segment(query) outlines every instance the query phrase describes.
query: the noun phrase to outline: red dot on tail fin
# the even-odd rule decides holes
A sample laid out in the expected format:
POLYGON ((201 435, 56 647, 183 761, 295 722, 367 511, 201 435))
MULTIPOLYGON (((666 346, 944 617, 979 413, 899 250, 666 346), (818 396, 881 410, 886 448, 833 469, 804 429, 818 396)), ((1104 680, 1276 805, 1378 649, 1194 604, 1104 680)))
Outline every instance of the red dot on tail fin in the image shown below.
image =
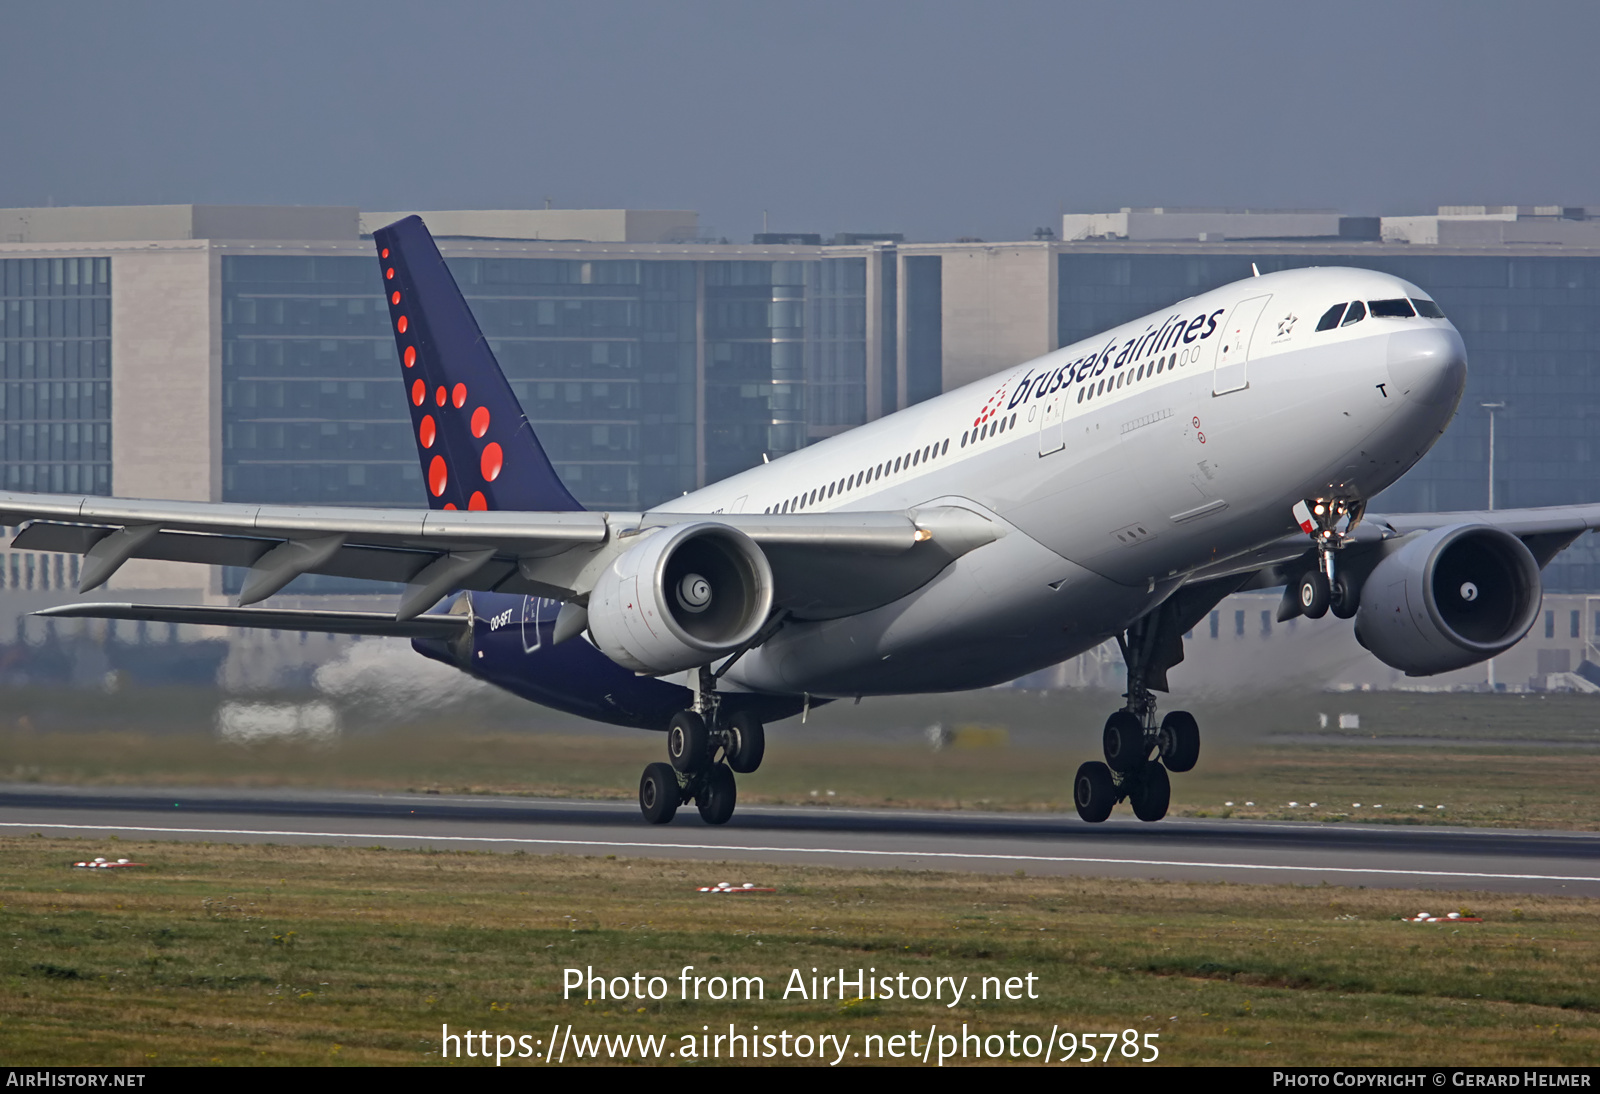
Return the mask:
POLYGON ((486 481, 494 481, 501 472, 503 465, 503 453, 500 444, 491 442, 484 450, 481 457, 481 469, 483 477, 486 481))
POLYGON ((488 508, 485 496, 482 492, 474 492, 469 500, 469 510, 480 511, 486 511, 488 508))
POLYGON ((473 413, 471 420, 471 433, 476 438, 482 438, 487 431, 490 421, 490 413, 487 407, 480 406, 473 413))
POLYGON ((442 495, 448 483, 448 472, 446 464, 442 456, 436 455, 430 464, 429 471, 429 488, 435 497, 442 495))

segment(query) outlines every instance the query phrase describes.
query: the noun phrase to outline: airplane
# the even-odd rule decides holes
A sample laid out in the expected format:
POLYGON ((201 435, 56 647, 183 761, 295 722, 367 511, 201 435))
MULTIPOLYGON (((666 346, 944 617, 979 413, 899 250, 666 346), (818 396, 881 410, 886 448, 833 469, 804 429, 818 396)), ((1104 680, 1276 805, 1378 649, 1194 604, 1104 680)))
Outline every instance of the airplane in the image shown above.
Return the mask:
POLYGON ((641 512, 587 512, 561 482, 422 220, 410 216, 373 234, 430 509, 421 510, 203 503, 0 492, 0 523, 21 525, 14 548, 84 554, 79 592, 95 589, 132 558, 249 567, 236 607, 71 603, 38 614, 410 637, 414 650, 533 701, 603 722, 665 732, 667 759, 644 769, 638 799, 646 821, 667 824, 689 802, 713 825, 732 818, 739 775, 761 766, 766 724, 835 700, 995 686, 1115 639, 1127 665, 1127 693, 1102 730, 1103 758, 1080 766, 1072 790, 1079 816, 1100 823, 1124 800, 1146 822, 1167 814, 1171 774, 1196 766, 1201 732, 1191 713, 1156 709, 1189 630, 1234 591, 1285 587, 1278 619, 1335 613, 1378 660, 1414 676, 1457 670, 1503 652, 1527 634, 1541 606, 1540 568, 1600 519, 1600 505, 1453 513, 1368 515, 1366 502, 1417 463, 1447 427, 1463 394, 1467 364, 1462 338, 1423 289, 1388 274, 1343 267, 1274 272, 1223 286, 641 512), (306 572, 404 584, 394 613, 251 608, 306 572))

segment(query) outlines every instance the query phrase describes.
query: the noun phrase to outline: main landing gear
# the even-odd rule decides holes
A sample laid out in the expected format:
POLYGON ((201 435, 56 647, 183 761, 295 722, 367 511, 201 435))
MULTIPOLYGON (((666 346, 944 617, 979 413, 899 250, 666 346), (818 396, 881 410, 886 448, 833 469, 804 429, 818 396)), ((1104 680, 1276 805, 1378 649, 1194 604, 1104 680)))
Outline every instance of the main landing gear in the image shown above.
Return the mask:
POLYGON ((640 782, 639 801, 644 818, 652 824, 670 823, 680 806, 694 801, 704 822, 721 825, 732 817, 738 796, 734 774, 756 772, 764 756, 764 725, 749 712, 726 713, 718 699, 709 670, 703 668, 698 673, 695 708, 675 714, 667 727, 668 762, 647 765, 640 782))
POLYGON ((1360 583, 1335 563, 1337 552, 1346 545, 1350 533, 1359 522, 1364 512, 1365 502, 1346 498, 1308 499, 1295 504, 1293 514, 1302 531, 1311 537, 1317 556, 1315 565, 1304 573, 1293 588, 1293 600, 1278 612, 1280 621, 1296 613, 1313 619, 1322 618, 1330 609, 1337 618, 1346 619, 1355 616, 1359 603, 1360 583))
POLYGON ((1074 801, 1081 819, 1095 824, 1108 818, 1114 806, 1126 799, 1140 821, 1160 821, 1167 813, 1171 792, 1169 772, 1185 773, 1195 767, 1201 746, 1197 721, 1187 711, 1171 711, 1157 723, 1153 683, 1165 688, 1165 669, 1181 658, 1181 644, 1174 659, 1170 644, 1182 641, 1167 613, 1157 612, 1138 621, 1118 642, 1128 669, 1127 705, 1107 718, 1103 736, 1104 762, 1094 761, 1081 765, 1074 781, 1074 801))

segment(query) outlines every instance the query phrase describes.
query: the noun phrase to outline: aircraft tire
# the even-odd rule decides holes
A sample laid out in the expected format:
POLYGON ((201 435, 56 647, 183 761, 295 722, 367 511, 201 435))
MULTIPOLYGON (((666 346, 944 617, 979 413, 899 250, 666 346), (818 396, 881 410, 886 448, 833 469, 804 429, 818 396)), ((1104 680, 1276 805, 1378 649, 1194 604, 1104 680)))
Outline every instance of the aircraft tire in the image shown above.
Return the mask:
POLYGON ((730 719, 728 725, 729 740, 726 761, 733 771, 741 774, 754 772, 758 769, 764 757, 765 744, 763 723, 749 712, 738 712, 730 719))
POLYGON ((711 750, 709 732, 702 717, 693 711, 681 711, 672 717, 667 730, 667 750, 671 766, 679 772, 692 775, 704 769, 709 762, 711 750))
POLYGON ((1081 818, 1088 823, 1100 823, 1108 818, 1117 800, 1117 790, 1107 764, 1092 760, 1081 765, 1074 779, 1074 803, 1081 818))
POLYGON ((1330 588, 1325 575, 1319 570, 1313 570, 1308 572, 1301 578, 1297 588, 1297 595, 1302 614, 1309 618, 1315 619, 1323 617, 1327 612, 1330 605, 1330 588))
POLYGON ((1186 711, 1173 711, 1164 716, 1158 735, 1159 756, 1162 763, 1170 772, 1182 773, 1193 769, 1198 759, 1200 744, 1199 727, 1193 715, 1186 711))
POLYGON ((639 799, 642 814, 650 824, 664 824, 672 822, 680 802, 680 789, 676 774, 669 764, 657 762, 647 766, 641 779, 639 799))
POLYGON ((1142 771, 1131 777, 1129 785, 1129 800, 1135 814, 1141 821, 1152 822, 1165 818, 1170 802, 1170 779, 1166 768, 1159 763, 1149 763, 1142 771))
POLYGON ((1114 772, 1125 773, 1138 767, 1146 758, 1144 751, 1144 728, 1137 716, 1126 710, 1119 710, 1110 715, 1106 723, 1103 735, 1103 750, 1107 766, 1114 772))
POLYGON ((707 824, 720 825, 726 823, 734 813, 737 795, 736 783, 733 773, 726 764, 718 763, 706 773, 696 797, 697 807, 702 818, 707 824))
POLYGON ((1345 569, 1338 569, 1330 593, 1330 609, 1335 617, 1342 619, 1349 619, 1355 616, 1359 606, 1360 585, 1345 569))

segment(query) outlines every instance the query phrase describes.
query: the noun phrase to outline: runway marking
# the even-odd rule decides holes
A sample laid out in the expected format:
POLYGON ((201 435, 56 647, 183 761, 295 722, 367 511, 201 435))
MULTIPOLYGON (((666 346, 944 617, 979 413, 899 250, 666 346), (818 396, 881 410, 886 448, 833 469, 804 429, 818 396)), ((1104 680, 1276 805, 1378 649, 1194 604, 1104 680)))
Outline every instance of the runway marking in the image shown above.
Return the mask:
POLYGON ((344 839, 365 839, 520 844, 544 846, 708 851, 974 860, 1015 861, 1072 864, 1184 867, 1220 869, 1483 879, 1600 882, 1600 876, 1585 876, 1485 873, 1479 872, 1225 863, 1194 861, 987 853, 700 844, 653 842, 386 833, 351 833, 287 830, 215 829, 143 826, 0 822, 0 827, 11 828, 89 830, 216 835, 287 836, 344 839))

